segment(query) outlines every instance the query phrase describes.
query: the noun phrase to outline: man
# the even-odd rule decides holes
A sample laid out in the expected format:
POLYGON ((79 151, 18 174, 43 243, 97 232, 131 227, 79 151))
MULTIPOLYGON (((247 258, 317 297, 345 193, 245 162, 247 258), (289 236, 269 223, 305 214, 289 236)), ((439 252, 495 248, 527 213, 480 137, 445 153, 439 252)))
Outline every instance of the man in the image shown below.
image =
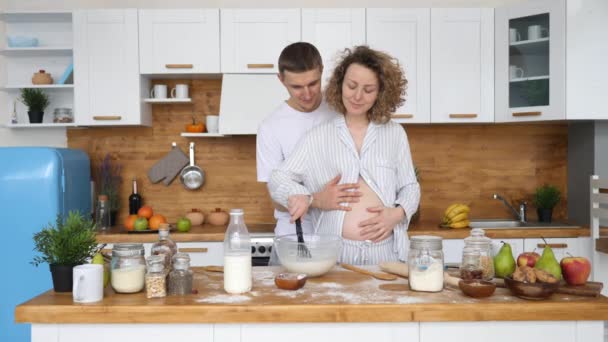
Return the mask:
MULTIPOLYGON (((289 99, 283 103, 261 123, 258 130, 256 154, 257 166, 257 176, 259 182, 268 182, 272 171, 280 165, 291 153, 297 145, 298 141, 312 128, 334 117, 335 113, 329 109, 322 99, 321 86, 321 77, 323 69, 322 59, 317 49, 312 44, 304 42, 297 42, 288 46, 281 52, 278 63, 278 78, 285 87, 289 94, 289 99)), ((323 210, 351 210, 343 204, 357 202, 361 194, 358 190, 358 184, 338 184, 340 180, 340 175, 336 175, 320 192, 313 194, 311 206, 323 210)), ((295 228, 290 213, 285 208, 275 204, 275 217, 278 221, 274 231, 277 236, 295 233, 295 228)), ((303 233, 313 233, 312 223, 306 215, 302 219, 303 233)))

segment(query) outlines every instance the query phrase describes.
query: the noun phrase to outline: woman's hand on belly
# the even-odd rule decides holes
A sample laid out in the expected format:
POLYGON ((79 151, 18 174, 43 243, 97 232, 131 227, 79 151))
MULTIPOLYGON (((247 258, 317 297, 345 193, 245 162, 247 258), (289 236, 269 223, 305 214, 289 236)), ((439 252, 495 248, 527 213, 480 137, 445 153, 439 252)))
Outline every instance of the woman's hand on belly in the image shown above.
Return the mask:
POLYGON ((391 235, 394 228, 404 217, 405 213, 401 207, 389 208, 381 206, 367 208, 367 212, 378 214, 375 216, 359 223, 359 227, 361 228, 361 236, 366 240, 370 240, 374 242, 379 242, 387 238, 391 235))

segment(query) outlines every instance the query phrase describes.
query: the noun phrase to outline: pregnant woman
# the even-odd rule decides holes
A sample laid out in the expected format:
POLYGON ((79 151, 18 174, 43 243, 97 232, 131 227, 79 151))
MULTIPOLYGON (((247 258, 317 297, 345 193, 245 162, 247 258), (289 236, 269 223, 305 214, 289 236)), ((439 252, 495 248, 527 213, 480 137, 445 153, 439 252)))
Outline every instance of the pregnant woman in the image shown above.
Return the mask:
POLYGON ((384 261, 407 260, 407 229, 410 219, 417 209, 420 196, 420 189, 415 175, 406 133, 402 126, 389 120, 391 114, 402 104, 407 82, 397 61, 388 55, 360 45, 352 50, 347 49, 335 69, 325 93, 325 98, 329 106, 343 115, 313 129, 304 137, 288 159, 273 172, 268 186, 273 199, 288 208, 292 221, 306 214, 311 216, 316 233, 341 235, 343 239, 343 246, 340 262, 355 264, 377 264, 384 261), (342 175, 341 183, 358 183, 362 194, 359 202, 344 204, 351 206, 352 210, 321 211, 310 207, 312 193, 316 192, 337 175, 342 175))

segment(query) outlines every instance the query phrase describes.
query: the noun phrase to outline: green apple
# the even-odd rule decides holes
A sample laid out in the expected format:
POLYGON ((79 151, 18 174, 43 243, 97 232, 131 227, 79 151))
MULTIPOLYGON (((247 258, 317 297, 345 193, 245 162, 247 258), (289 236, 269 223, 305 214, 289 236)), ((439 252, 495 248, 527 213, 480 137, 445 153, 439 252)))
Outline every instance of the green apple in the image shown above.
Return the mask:
POLYGON ((138 217, 135 222, 134 225, 134 229, 138 231, 140 231, 148 229, 148 220, 144 217, 138 217))
POLYGON ((190 230, 191 226, 191 222, 188 218, 182 217, 177 222, 177 230, 181 232, 187 232, 190 230))

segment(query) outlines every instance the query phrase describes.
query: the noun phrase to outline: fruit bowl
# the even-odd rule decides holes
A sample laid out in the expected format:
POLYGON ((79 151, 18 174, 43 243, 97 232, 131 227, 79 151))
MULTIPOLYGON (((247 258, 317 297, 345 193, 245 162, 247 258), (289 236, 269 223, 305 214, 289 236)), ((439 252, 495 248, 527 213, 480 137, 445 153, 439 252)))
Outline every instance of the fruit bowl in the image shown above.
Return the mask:
POLYGON ((340 236, 334 235, 304 234, 304 245, 310 253, 310 257, 306 257, 302 252, 298 253, 298 246, 303 247, 298 241, 296 233, 277 237, 274 240, 274 247, 281 265, 286 268, 289 272, 306 274, 309 277, 317 277, 326 273, 335 266, 341 252, 342 240, 340 236))
POLYGON ((475 298, 482 298, 491 296, 495 291, 497 285, 493 282, 476 279, 469 280, 460 280, 458 284, 462 292, 466 295, 475 298))
POLYGON ((504 279, 506 287, 512 292, 512 294, 520 298, 532 300, 540 300, 545 299, 549 297, 557 290, 560 285, 559 282, 553 283, 548 283, 540 282, 532 283, 514 280, 510 277, 505 277, 504 279))

